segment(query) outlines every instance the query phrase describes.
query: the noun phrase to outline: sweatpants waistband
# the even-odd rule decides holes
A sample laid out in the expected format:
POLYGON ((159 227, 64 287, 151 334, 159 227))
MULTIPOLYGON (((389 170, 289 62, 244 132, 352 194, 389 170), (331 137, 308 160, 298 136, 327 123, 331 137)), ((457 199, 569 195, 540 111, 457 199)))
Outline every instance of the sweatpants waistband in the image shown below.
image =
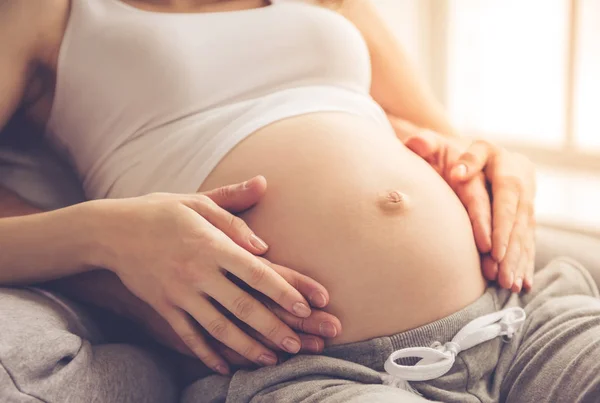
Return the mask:
MULTIPOLYGON (((352 362, 369 367, 378 371, 382 371, 386 359, 396 350, 413 347, 427 347, 436 342, 444 343, 450 341, 463 327, 476 318, 495 312, 501 309, 510 294, 507 290, 501 290, 491 285, 480 298, 461 310, 446 317, 417 328, 389 336, 380 337, 364 341, 328 347, 324 351, 323 355, 352 362)), ((411 363, 409 358, 406 363, 411 363)))

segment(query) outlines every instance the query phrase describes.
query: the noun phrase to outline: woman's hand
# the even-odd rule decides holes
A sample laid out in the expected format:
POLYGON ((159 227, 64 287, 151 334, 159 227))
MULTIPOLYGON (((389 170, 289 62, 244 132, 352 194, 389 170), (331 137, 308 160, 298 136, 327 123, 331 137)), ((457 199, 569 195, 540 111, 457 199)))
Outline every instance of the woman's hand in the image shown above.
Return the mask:
MULTIPOLYGON (((341 332, 341 325, 338 319, 332 315, 318 309, 313 309, 310 316, 306 318, 301 318, 289 313, 270 300, 256 292, 250 292, 280 319, 297 332, 301 340, 301 352, 309 354, 317 354, 322 352, 324 347, 324 338, 334 338, 341 332)), ((185 355, 194 356, 192 352, 161 316, 148 305, 138 300, 135 304, 128 305, 136 308, 125 315, 141 324, 154 339, 167 347, 185 355)), ((327 294, 324 288, 313 280, 292 270, 266 262, 267 264, 275 266, 286 280, 304 295, 312 295, 316 292, 327 294)), ((206 334, 208 342, 233 368, 252 367, 254 364, 220 342, 206 334)), ((281 350, 262 335, 251 329, 230 313, 225 312, 226 316, 242 328, 250 335, 276 351, 281 350)), ((194 365, 195 369, 202 368, 198 365, 194 365)))
MULTIPOLYGON (((272 365, 278 361, 275 354, 235 325, 222 311, 228 311, 284 351, 298 353, 301 345, 299 337, 272 312, 248 293, 229 280, 227 275, 231 275, 272 300, 289 313, 302 319, 311 316, 309 305, 300 292, 287 282, 277 269, 254 255, 266 253, 267 247, 246 225, 242 220, 228 211, 241 211, 251 207, 265 191, 266 183, 265 178, 257 177, 243 184, 233 185, 202 194, 185 195, 157 194, 122 200, 103 200, 94 202, 103 219, 99 232, 101 255, 92 259, 95 265, 113 270, 132 293, 147 303, 165 319, 190 350, 210 368, 224 374, 229 372, 228 365, 209 343, 199 328, 205 329, 208 334, 249 360, 260 365, 272 365)), ((324 307, 328 302, 328 296, 323 287, 311 287, 308 297, 315 307, 324 307)))
POLYGON ((502 287, 511 289, 515 292, 521 291, 522 287, 531 288, 533 280, 534 258, 535 253, 534 234, 535 221, 533 207, 533 201, 535 193, 535 176, 533 165, 523 157, 485 142, 470 142, 463 139, 444 137, 434 132, 418 128, 405 121, 390 116, 394 128, 407 147, 430 163, 455 191, 466 208, 472 223, 476 244, 482 256, 482 265, 484 276, 490 280, 497 280, 502 287), (492 203, 488 191, 488 181, 491 185, 492 203))

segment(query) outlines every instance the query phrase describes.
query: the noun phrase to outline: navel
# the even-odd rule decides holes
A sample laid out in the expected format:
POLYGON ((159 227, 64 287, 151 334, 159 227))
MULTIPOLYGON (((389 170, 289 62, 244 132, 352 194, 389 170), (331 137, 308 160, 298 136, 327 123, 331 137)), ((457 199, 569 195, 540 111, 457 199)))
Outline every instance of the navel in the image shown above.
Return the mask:
POLYGON ((379 195, 378 200, 378 205, 381 210, 387 213, 399 213, 407 209, 409 200, 407 195, 397 190, 390 190, 384 192, 379 195))

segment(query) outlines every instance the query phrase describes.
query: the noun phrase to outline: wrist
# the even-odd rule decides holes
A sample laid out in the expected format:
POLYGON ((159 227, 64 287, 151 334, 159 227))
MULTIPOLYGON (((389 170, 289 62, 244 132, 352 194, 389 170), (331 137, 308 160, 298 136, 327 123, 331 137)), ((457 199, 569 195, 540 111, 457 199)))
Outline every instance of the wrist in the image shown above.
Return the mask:
POLYGON ((114 245, 116 236, 118 229, 115 223, 115 211, 111 208, 113 203, 109 200, 97 200, 83 203, 73 207, 74 211, 74 215, 73 219, 77 219, 80 223, 79 230, 81 239, 85 246, 79 250, 84 254, 81 257, 82 263, 86 266, 97 268, 101 268, 115 272, 115 249, 114 245))

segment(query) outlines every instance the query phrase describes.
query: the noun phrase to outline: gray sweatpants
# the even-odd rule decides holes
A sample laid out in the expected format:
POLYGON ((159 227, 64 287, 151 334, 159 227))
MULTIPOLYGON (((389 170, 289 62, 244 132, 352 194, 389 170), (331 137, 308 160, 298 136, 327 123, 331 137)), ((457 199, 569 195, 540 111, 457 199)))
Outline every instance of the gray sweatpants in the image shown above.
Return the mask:
POLYGON ((221 402, 320 402, 331 403, 354 402, 424 402, 417 395, 382 384, 383 363, 393 351, 406 347, 429 346, 437 341, 443 343, 450 341, 459 330, 473 319, 509 307, 523 307, 527 314, 527 319, 520 332, 507 342, 497 338, 461 352, 451 370, 440 378, 425 382, 414 382, 410 385, 426 398, 446 402, 468 403, 503 402, 567 403, 600 402, 600 302, 596 286, 588 273, 575 262, 567 259, 557 259, 535 275, 535 291, 518 296, 491 286, 481 298, 463 310, 445 318, 416 329, 388 337, 329 348, 323 356, 298 356, 279 366, 252 371, 239 371, 231 378, 216 375, 197 381, 184 392, 183 403, 221 402))
MULTIPOLYGON (((408 332, 328 349, 325 356, 298 356, 277 367, 238 372, 232 377, 212 376, 197 381, 183 392, 182 403, 223 402, 323 402, 327 403, 350 402, 426 402, 425 398, 382 384, 383 362, 397 349, 449 341, 466 324, 474 318, 505 308, 519 306, 524 308, 528 316, 523 329, 508 343, 495 339, 460 353, 452 369, 441 378, 427 382, 416 382, 411 385, 428 399, 449 402, 600 402, 600 302, 597 289, 587 272, 574 262, 561 258, 537 273, 535 291, 518 296, 491 287, 478 301, 451 316, 408 332)), ((168 403, 177 401, 178 393, 171 368, 163 357, 134 344, 110 344, 99 329, 97 319, 67 300, 54 298, 26 289, 0 289, 0 403, 22 402, 75 403, 85 402, 128 403, 147 402, 168 403)))
POLYGON ((100 321, 100 315, 92 315, 78 305, 60 297, 28 289, 5 289, 0 289, 0 402, 5 403, 138 403, 172 403, 178 401, 179 395, 172 374, 172 369, 164 358, 144 348, 130 344, 112 344, 106 339, 109 328, 118 326, 116 317, 105 317, 100 321), (102 326, 99 322, 109 321, 102 326))

